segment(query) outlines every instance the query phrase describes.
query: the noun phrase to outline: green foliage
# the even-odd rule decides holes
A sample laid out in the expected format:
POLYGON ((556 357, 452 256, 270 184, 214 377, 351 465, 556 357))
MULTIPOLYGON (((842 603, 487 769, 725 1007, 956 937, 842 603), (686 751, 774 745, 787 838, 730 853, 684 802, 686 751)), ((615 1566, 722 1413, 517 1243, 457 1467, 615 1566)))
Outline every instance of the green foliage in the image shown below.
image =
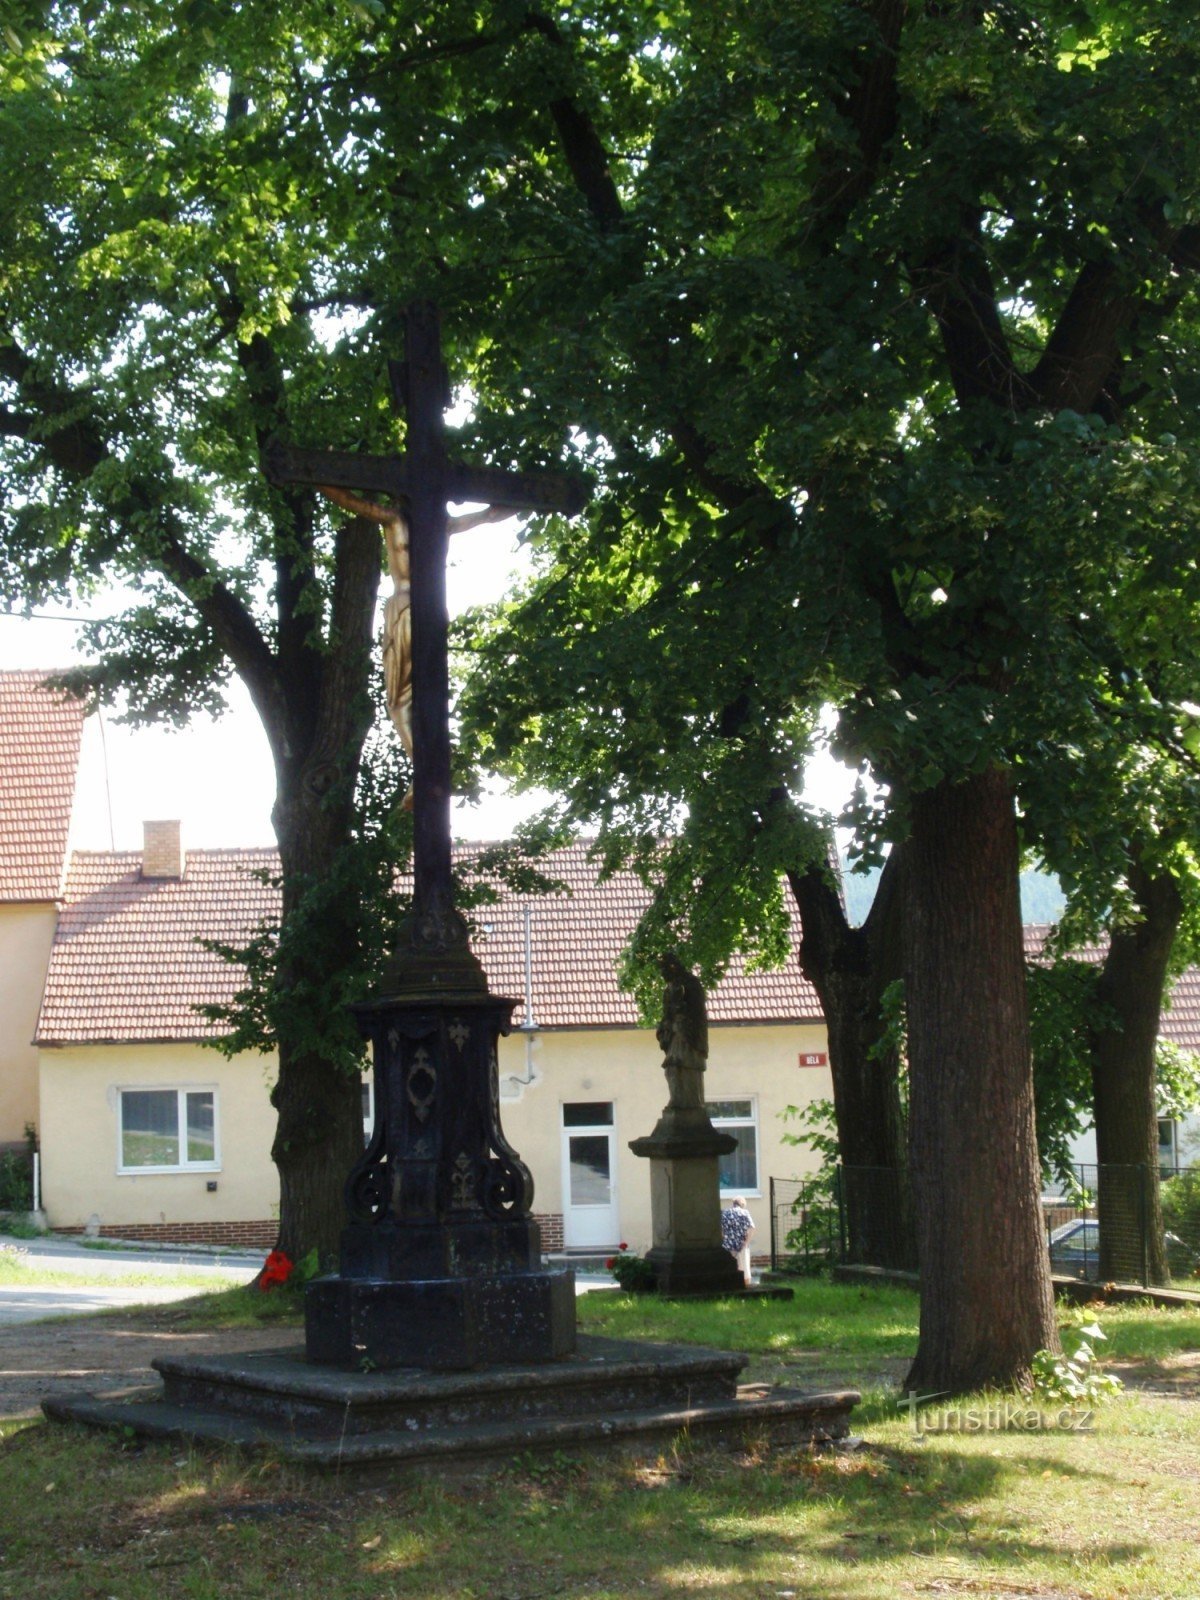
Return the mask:
MULTIPOLYGON (((33 1204, 33 1156, 37 1148, 36 1132, 32 1124, 27 1124, 25 1130, 25 1150, 0 1152, 0 1213, 29 1213, 33 1204)), ((10 1215, 5 1225, 6 1232, 15 1233, 21 1219, 10 1215)))
POLYGON ((1162 1183, 1160 1192, 1163 1221, 1166 1228, 1174 1232, 1195 1248, 1200 1245, 1200 1167, 1191 1167, 1162 1183))
POLYGON ((1038 1146, 1044 1178, 1073 1183, 1071 1143, 1091 1121, 1092 1090, 1089 1030, 1103 1021, 1103 1012, 1095 994, 1098 969, 1095 964, 1063 956, 1048 964, 1030 963, 1026 972, 1034 1074, 1034 1091, 1038 1146))
POLYGON ((797 1123, 800 1131, 786 1130, 780 1134, 781 1143, 809 1149, 818 1156, 822 1173, 837 1164, 839 1154, 834 1107, 832 1100, 817 1097, 802 1108, 787 1106, 780 1114, 783 1120, 797 1123))
POLYGON ((1161 1038, 1157 1041, 1155 1054, 1156 1076, 1156 1103, 1158 1116, 1177 1120, 1200 1107, 1200 1059, 1193 1051, 1185 1051, 1167 1039, 1161 1038))
POLYGON ((652 1291, 656 1285, 656 1275, 652 1264, 645 1258, 621 1249, 613 1256, 606 1259, 605 1266, 611 1273, 622 1290, 632 1293, 642 1293, 652 1291))
MULTIPOLYGON (((206 940, 206 946, 244 973, 244 980, 228 1003, 201 1006, 202 1013, 225 1029, 210 1044, 226 1056, 277 1049, 321 1053, 335 1070, 357 1075, 364 1069, 365 1045, 349 1007, 367 997, 394 945, 398 924, 410 901, 397 879, 397 863, 406 860, 411 850, 411 818, 400 805, 407 782, 407 765, 400 757, 396 741, 381 729, 369 741, 359 773, 351 827, 332 855, 306 874, 293 873, 286 884, 288 915, 261 925, 244 946, 206 940)), ((268 879, 283 896, 284 878, 268 879)), ((338 806, 341 797, 331 791, 326 803, 338 806)))
POLYGON ((1107 1336, 1095 1322, 1064 1333, 1064 1352, 1060 1354, 1047 1350, 1037 1352, 1032 1362, 1034 1394, 1047 1402, 1094 1404, 1120 1393, 1125 1385, 1114 1375, 1102 1373, 1095 1366, 1094 1344, 1107 1336))
POLYGON ((780 1115, 785 1122, 795 1122, 799 1127, 781 1132, 781 1142, 810 1150, 819 1157, 818 1171, 804 1182, 791 1207, 795 1220, 784 1235, 784 1245, 790 1256, 789 1271, 818 1272, 827 1267, 836 1253, 840 1236, 839 1169, 839 1149, 833 1101, 817 1098, 802 1108, 786 1107, 780 1115))
MULTIPOLYGON (((655 953, 669 942, 710 983, 735 951, 771 964, 786 948, 781 876, 822 858, 830 829, 806 807, 800 773, 829 703, 837 752, 889 790, 851 807, 864 862, 905 833, 911 795, 999 764, 1013 775, 1027 840, 1061 876, 1083 921, 1122 911, 1130 841, 1174 860, 1197 812, 1186 708, 1200 700, 1195 266, 1200 132, 1177 110, 1193 98, 1200 44, 1184 0, 866 10, 849 0, 758 0, 710 10, 613 0, 545 15, 498 0, 335 8, 304 1, 231 13, 169 5, 25 8, 0 63, 3 313, 0 329, 0 593, 24 603, 121 579, 129 609, 92 632, 100 692, 124 691, 131 716, 215 708, 233 670, 252 686, 280 769, 282 827, 312 777, 320 678, 348 634, 335 609, 346 546, 314 496, 267 489, 257 454, 271 434, 348 449, 396 444, 385 369, 405 300, 429 292, 442 303, 452 370, 475 402, 470 447, 482 461, 585 465, 597 486, 586 521, 545 520, 531 535, 537 570, 528 591, 480 623, 461 711, 471 759, 561 792, 560 821, 598 831, 604 865, 630 861, 656 889, 626 976, 651 1011, 655 953)), ((256 953, 300 987, 299 1038, 354 985, 286 965, 320 944, 289 934, 256 953)), ((311 929, 336 912, 335 964, 361 956, 356 917, 303 858, 284 869, 311 929)), ((258 1037, 285 1036, 277 1006, 249 995, 258 1037)), ((357 766, 354 727, 331 758, 357 766)))

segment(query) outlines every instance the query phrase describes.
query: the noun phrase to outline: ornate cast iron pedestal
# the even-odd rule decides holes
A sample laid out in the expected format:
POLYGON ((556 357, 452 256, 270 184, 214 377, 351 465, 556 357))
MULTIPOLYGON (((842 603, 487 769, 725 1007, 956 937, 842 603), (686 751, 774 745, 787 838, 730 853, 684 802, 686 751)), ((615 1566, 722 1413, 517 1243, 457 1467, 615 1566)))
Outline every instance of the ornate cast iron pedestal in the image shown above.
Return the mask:
POLYGON ((306 1296, 306 1351, 308 1360, 367 1370, 403 1367, 450 1369, 487 1364, 552 1360, 575 1349, 574 1274, 541 1268, 539 1229, 529 1215, 533 1191, 530 1173, 503 1135, 499 1118, 497 1040, 509 1031, 514 1001, 489 994, 483 970, 468 948, 466 926, 455 911, 413 918, 380 997, 356 1008, 361 1029, 374 1045, 375 1124, 372 1138, 346 1185, 350 1221, 342 1236, 339 1275, 312 1283, 306 1296))

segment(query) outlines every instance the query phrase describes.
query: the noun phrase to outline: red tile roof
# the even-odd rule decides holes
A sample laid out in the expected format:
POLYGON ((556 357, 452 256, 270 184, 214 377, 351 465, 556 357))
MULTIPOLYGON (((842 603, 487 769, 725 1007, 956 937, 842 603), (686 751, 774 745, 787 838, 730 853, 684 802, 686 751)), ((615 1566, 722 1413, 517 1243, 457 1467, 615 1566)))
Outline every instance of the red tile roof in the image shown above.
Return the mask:
POLYGON ((83 702, 44 687, 48 674, 44 671, 0 671, 0 902, 55 901, 62 882, 84 713, 83 702))
MULTIPOLYGON (((271 850, 200 850, 187 853, 184 880, 142 880, 139 854, 77 853, 73 855, 36 1038, 41 1045, 205 1039, 221 1031, 195 1013, 197 1004, 228 1001, 237 986, 237 970, 198 946, 200 937, 236 944, 277 913, 278 895, 254 875, 277 870, 277 858, 271 850)), ((616 982, 617 959, 648 897, 635 876, 622 872, 601 886, 581 843, 554 854, 544 871, 570 885, 572 895, 510 896, 474 912, 478 930, 472 941, 494 992, 519 998, 515 1024, 524 1023, 525 965, 524 907, 530 907, 532 1013, 539 1028, 638 1026, 636 1007, 616 982)), ((816 995, 792 962, 781 972, 747 973, 739 962, 709 998, 712 1023, 775 1023, 821 1019, 816 995)))
MULTIPOLYGON (((1190 967, 1175 980, 1168 1005, 1161 1013, 1159 1029, 1161 1037, 1185 1050, 1200 1052, 1200 968, 1190 967)), ((1037 960, 1051 931, 1050 924, 1032 924, 1024 927, 1025 957, 1030 960, 1037 960)), ((1102 961, 1107 945, 1101 944, 1084 947, 1072 953, 1077 959, 1097 965, 1102 961)))
POLYGON ((71 857, 35 1041, 43 1045, 119 1042, 193 1041, 219 1036, 224 1030, 197 1014, 196 1006, 232 1000, 241 970, 200 947, 202 937, 235 944, 245 942, 261 924, 278 916, 278 893, 255 875, 279 870, 276 852, 265 848, 189 852, 183 879, 142 879, 140 853, 75 852, 71 857))
MULTIPOLYGON (((632 997, 619 988, 617 973, 620 954, 648 902, 649 894, 633 872, 621 872, 599 884, 584 841, 554 853, 541 871, 569 885, 570 894, 505 898, 499 905, 480 907, 471 914, 479 930, 471 944, 486 970, 492 992, 521 998, 514 1020, 519 1027, 525 1020, 525 952, 524 907, 530 907, 531 1007, 534 1020, 540 1028, 638 1026, 640 1021, 632 997)), ((716 1024, 778 1023, 821 1019, 820 1002, 793 959, 778 971, 748 973, 739 959, 708 997, 709 1021, 716 1024)))

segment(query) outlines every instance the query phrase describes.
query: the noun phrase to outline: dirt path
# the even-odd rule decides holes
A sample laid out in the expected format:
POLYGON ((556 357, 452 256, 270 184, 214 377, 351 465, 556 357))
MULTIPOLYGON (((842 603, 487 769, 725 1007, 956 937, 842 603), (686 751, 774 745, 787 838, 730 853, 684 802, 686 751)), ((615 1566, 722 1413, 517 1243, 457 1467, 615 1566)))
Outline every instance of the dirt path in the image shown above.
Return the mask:
POLYGON ((180 1327, 184 1314, 158 1308, 121 1315, 88 1316, 0 1328, 0 1420, 36 1414, 44 1397, 51 1393, 82 1393, 120 1389, 156 1382, 150 1362, 158 1356, 284 1347, 302 1341, 301 1329, 281 1325, 253 1328, 187 1331, 180 1327))
MULTIPOLYGON (((302 1344, 302 1328, 285 1324, 229 1329, 185 1330, 186 1312, 170 1307, 150 1308, 136 1312, 76 1317, 0 1328, 0 1421, 37 1414, 43 1397, 51 1393, 82 1393, 118 1390, 157 1382, 151 1363, 158 1356, 278 1348, 302 1344)), ((1200 1352, 1187 1352, 1153 1363, 1115 1362, 1108 1366, 1131 1388, 1193 1401, 1200 1400, 1200 1352)), ((764 1354, 751 1362, 745 1378, 806 1388, 837 1387, 848 1381, 846 1373, 829 1369, 827 1356, 814 1352, 782 1359, 764 1354)), ((855 1382, 898 1386, 906 1361, 878 1361, 878 1371, 856 1374, 855 1382)))

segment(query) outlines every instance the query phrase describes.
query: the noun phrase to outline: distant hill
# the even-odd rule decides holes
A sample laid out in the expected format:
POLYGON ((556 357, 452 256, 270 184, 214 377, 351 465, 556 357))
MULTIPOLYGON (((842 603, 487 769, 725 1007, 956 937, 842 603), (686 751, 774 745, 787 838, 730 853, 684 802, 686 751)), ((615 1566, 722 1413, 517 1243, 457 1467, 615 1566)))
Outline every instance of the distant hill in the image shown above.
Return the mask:
MULTIPOLYGON (((1032 870, 1022 873, 1020 883, 1023 923, 1054 923, 1066 905, 1058 879, 1054 875, 1043 871, 1032 870)), ((851 925, 859 926, 866 919, 873 901, 880 871, 877 867, 864 875, 850 870, 843 858, 843 887, 851 925)))

